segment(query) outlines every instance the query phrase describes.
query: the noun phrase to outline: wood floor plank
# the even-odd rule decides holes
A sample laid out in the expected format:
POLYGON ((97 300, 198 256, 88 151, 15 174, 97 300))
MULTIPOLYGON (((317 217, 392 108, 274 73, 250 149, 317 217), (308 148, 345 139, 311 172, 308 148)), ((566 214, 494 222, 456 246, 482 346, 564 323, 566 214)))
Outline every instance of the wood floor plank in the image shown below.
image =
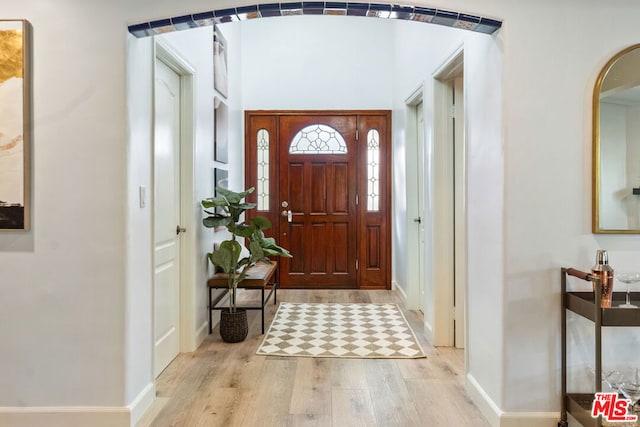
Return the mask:
POLYGON ((332 425, 344 427, 360 426, 364 427, 377 425, 374 413, 371 397, 367 389, 358 389, 338 388, 334 387, 332 390, 332 425))
POLYGON ((180 355, 173 360, 164 370, 156 382, 156 395, 159 397, 169 396, 173 394, 175 389, 181 383, 183 372, 190 369, 196 361, 195 353, 188 355, 180 355))
POLYGON ((369 363, 365 364, 368 385, 372 401, 375 402, 374 407, 374 412, 378 426, 418 426, 421 422, 398 366, 398 360, 382 360, 374 360, 369 363))
POLYGON ((331 390, 324 390, 312 387, 310 388, 294 388, 289 411, 290 414, 325 415, 330 415, 332 406, 331 397, 331 390))
POLYGON ((327 415, 323 414, 320 415, 316 414, 293 414, 289 416, 287 427, 328 427, 332 425, 331 415, 327 415))
POLYGON ((298 358, 293 390, 289 414, 324 415, 331 415, 331 360, 318 358, 298 358))
POLYGON ((256 392, 254 396, 254 409, 247 419, 247 425, 271 425, 271 422, 287 422, 295 377, 296 366, 297 362, 296 358, 284 358, 266 357, 261 371, 259 375, 259 382, 255 384, 256 392))
POLYGON ((215 373, 215 378, 212 380, 215 388, 251 388, 255 387, 255 380, 259 375, 262 370, 265 359, 261 358, 255 357, 255 350, 261 341, 260 337, 250 337, 242 343, 234 344, 224 343, 220 341, 218 345, 225 350, 217 360, 219 368, 215 373))
POLYGON ((333 388, 364 389, 368 389, 367 379, 363 359, 332 359, 332 378, 331 383, 333 388))
POLYGON ((136 427, 150 427, 153 425, 156 418, 170 399, 171 398, 165 397, 156 397, 156 399, 151 407, 143 416, 136 425, 136 427))
POLYGON ((489 424, 482 418, 471 418, 466 416, 465 412, 478 410, 468 401, 461 406, 456 400, 461 399, 465 400, 461 394, 457 393, 452 393, 451 385, 451 380, 431 379, 429 380, 406 380, 407 388, 412 399, 417 408, 421 408, 419 415, 421 418, 430 420, 427 425, 439 426, 444 425, 454 425, 460 427, 489 427, 489 424))
POLYGON ((206 394, 203 400, 205 404, 196 421, 193 425, 197 427, 215 427, 240 426, 244 424, 247 413, 246 409, 252 397, 251 391, 237 388, 217 388, 206 394))
POLYGON ((326 358, 310 358, 307 357, 298 359, 295 378, 294 388, 315 388, 319 390, 330 390, 331 386, 332 372, 332 359, 326 358))
MULTIPOLYGON (((259 356, 255 353, 264 336, 260 332, 260 316, 258 311, 249 312, 250 332, 245 342, 234 344, 223 343, 216 327, 196 352, 180 355, 156 380, 157 399, 136 427, 212 427, 296 426, 345 427, 351 426, 380 427, 466 426, 488 427, 488 424, 464 392, 464 351, 451 348, 437 348, 431 345, 421 332, 423 321, 420 312, 402 310, 429 358, 398 360, 274 357, 259 356)), ((402 309, 402 298, 394 291, 325 290, 278 290, 278 301, 347 303, 352 302, 399 303, 402 309)), ((270 325, 278 305, 268 304, 265 310, 266 326, 270 325)), ((239 298, 255 299, 255 295, 247 293, 239 298)))
POLYGON ((388 303, 399 304, 400 302, 397 297, 395 292, 391 291, 379 290, 381 291, 375 290, 377 291, 367 291, 368 297, 370 302, 375 303, 388 303))

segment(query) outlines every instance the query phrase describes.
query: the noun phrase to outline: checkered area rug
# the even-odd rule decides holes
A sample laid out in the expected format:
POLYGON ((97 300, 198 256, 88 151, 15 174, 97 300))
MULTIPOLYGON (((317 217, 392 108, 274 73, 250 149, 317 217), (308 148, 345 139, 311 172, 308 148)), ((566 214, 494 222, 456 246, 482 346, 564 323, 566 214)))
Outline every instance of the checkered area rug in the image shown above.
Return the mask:
POLYGON ((259 355, 321 357, 348 358, 421 358, 426 357, 404 316, 396 304, 338 304, 298 303, 282 302, 264 339, 257 351, 259 355))

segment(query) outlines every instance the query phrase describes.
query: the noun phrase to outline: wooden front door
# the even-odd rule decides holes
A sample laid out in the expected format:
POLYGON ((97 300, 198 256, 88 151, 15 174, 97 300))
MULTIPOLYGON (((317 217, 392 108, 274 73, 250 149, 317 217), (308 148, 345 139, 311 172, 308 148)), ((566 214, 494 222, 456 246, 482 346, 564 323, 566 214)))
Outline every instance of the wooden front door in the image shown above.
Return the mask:
POLYGON ((285 288, 350 288, 391 289, 390 183, 391 149, 389 111, 250 111, 245 113, 246 175, 246 187, 255 186, 257 191, 247 199, 258 204, 256 214, 267 216, 275 226, 266 233, 277 238, 279 244, 291 251, 293 258, 279 260, 279 285, 285 288))
POLYGON ((279 187, 281 214, 279 221, 280 243, 294 255, 293 259, 282 259, 279 281, 282 286, 356 287, 356 253, 357 249, 356 232, 356 154, 355 145, 357 116, 281 116, 279 123, 279 132, 281 143, 279 149, 279 187))

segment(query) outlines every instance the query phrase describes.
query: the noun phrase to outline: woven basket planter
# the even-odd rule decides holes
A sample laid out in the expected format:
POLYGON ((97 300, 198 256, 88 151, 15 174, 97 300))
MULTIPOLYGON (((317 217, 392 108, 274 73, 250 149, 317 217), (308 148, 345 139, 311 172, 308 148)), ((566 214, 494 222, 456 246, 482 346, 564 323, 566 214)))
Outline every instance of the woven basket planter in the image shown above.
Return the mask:
POLYGON ((243 341, 248 335, 247 311, 243 309, 236 309, 236 312, 232 313, 227 309, 222 309, 221 313, 219 326, 221 338, 228 343, 235 343, 243 341))

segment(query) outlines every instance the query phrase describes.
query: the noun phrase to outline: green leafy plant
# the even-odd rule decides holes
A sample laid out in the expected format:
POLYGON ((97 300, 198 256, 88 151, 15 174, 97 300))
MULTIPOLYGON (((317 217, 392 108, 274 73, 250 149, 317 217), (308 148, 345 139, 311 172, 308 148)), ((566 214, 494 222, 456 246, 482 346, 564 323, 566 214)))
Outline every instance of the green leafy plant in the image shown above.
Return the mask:
POLYGON ((205 199, 200 202, 208 216, 203 219, 203 225, 208 228, 226 227, 233 238, 220 243, 218 248, 207 255, 210 262, 228 275, 229 307, 231 313, 236 311, 235 299, 233 294, 239 283, 246 278, 247 270, 259 261, 271 263, 270 256, 292 257, 290 253, 285 249, 277 245, 274 238, 265 237, 263 230, 271 227, 271 222, 265 216, 253 216, 248 223, 241 221, 241 216, 248 210, 255 208, 256 204, 243 201, 246 196, 254 191, 253 187, 242 192, 236 192, 221 188, 215 188, 219 196, 205 199), (248 240, 249 256, 241 257, 243 247, 239 239, 248 240))

